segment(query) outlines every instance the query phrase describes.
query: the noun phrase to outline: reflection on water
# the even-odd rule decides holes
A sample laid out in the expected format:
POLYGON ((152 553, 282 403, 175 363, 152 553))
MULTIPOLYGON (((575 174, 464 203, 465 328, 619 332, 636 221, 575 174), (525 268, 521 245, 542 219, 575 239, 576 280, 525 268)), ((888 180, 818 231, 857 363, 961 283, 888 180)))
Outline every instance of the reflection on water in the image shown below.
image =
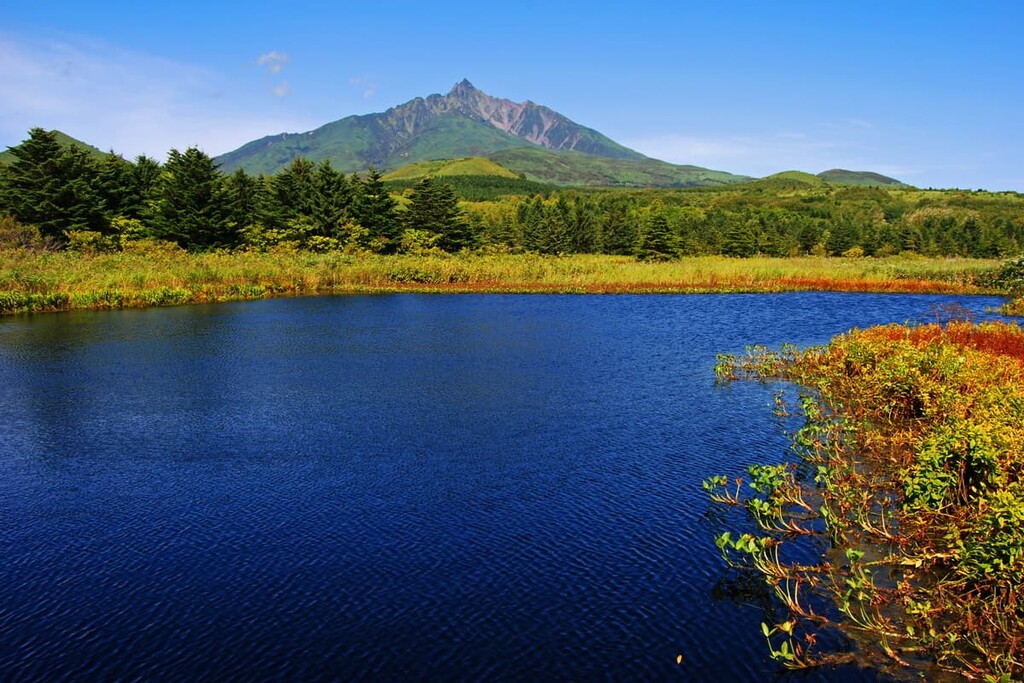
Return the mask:
MULTIPOLYGON (((780 459, 786 445, 770 415, 771 387, 750 383, 716 388, 712 370, 716 353, 741 351, 746 344, 815 344, 853 326, 926 317, 934 305, 957 301, 979 312, 994 299, 886 295, 786 294, 718 296, 396 296, 296 299, 135 311, 60 314, 0 319, 0 670, 10 679, 387 680, 521 679, 730 680, 772 677, 760 628, 759 593, 724 580, 698 482, 709 473, 737 473, 750 461, 780 459)), ((812 675, 861 681, 871 675, 846 669, 812 675)))

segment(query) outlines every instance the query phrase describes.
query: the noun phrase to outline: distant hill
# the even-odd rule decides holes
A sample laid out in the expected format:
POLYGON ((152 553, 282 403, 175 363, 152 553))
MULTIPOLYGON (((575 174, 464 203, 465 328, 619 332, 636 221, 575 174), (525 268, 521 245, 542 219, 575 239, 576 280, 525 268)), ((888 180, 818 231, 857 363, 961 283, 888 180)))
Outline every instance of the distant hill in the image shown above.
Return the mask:
POLYGON ((422 162, 411 164, 385 174, 382 179, 390 191, 401 192, 416 185, 426 176, 438 178, 454 188, 459 196, 469 201, 484 201, 510 195, 527 195, 544 194, 556 188, 551 184, 531 180, 483 157, 472 157, 463 159, 422 162))
POLYGON ((515 179, 520 177, 518 174, 488 159, 481 157, 471 157, 462 159, 430 161, 413 163, 385 174, 382 179, 386 181, 396 180, 419 179, 428 175, 436 177, 467 176, 491 176, 515 179))
POLYGON ((678 165, 646 157, 639 159, 616 159, 595 156, 572 151, 553 152, 535 148, 515 148, 490 154, 489 158, 511 170, 523 174, 529 179, 565 186, 681 187, 733 184, 750 180, 750 178, 694 166, 678 165))
POLYGON ((861 172, 842 169, 832 169, 818 174, 817 177, 829 183, 846 185, 888 187, 905 187, 906 185, 899 180, 873 172, 861 172))
POLYGON ((341 172, 362 171, 372 166, 389 171, 417 162, 482 156, 535 181, 562 185, 651 186, 682 186, 742 182, 746 177, 690 166, 678 166, 646 157, 547 107, 529 101, 518 103, 488 95, 463 79, 446 95, 436 94, 412 100, 381 113, 347 117, 304 133, 287 133, 261 138, 215 159, 226 173, 240 167, 251 173, 275 173, 299 155, 315 162, 327 160, 341 172))
POLYGON ((774 189, 788 188, 796 190, 809 187, 823 187, 827 185, 898 188, 907 186, 898 180, 872 172, 857 172, 838 169, 833 169, 816 175, 800 171, 792 170, 780 172, 755 181, 754 185, 770 186, 774 189))
POLYGON ((766 177, 760 180, 767 181, 787 181, 801 183, 818 186, 823 185, 825 181, 820 176, 805 172, 792 170, 777 173, 766 177))
MULTIPOLYGON (((93 146, 72 137, 58 130, 52 130, 59 144, 63 147, 67 147, 71 145, 75 145, 86 151, 92 156, 98 159, 106 157, 108 153, 104 152, 93 146)), ((0 153, 0 163, 12 163, 15 159, 9 148, 0 153)))

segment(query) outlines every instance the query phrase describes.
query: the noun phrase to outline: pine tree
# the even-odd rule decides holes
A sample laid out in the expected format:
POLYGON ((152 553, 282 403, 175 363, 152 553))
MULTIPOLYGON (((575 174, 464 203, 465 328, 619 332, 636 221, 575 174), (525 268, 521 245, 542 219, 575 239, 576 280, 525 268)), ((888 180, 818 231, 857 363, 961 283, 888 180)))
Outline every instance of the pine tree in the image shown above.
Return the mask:
POLYGON ((260 197, 263 187, 259 179, 247 174, 243 168, 239 168, 232 174, 224 179, 224 196, 225 219, 232 228, 238 230, 257 224, 260 204, 260 197))
POLYGON ((103 231, 109 227, 103 199, 99 191, 99 169, 88 153, 74 145, 62 149, 54 133, 35 127, 30 132, 28 140, 9 150, 15 158, 14 162, 6 166, 0 176, 0 212, 8 213, 23 224, 35 225, 44 237, 61 242, 66 241, 66 231, 81 230, 103 231))
POLYGON ((107 213, 111 216, 123 216, 131 205, 135 204, 132 185, 133 165, 120 156, 110 152, 99 162, 97 170, 97 188, 104 201, 107 213))
POLYGON ((367 229, 370 240, 379 240, 385 252, 392 252, 396 250, 401 238, 402 226, 396 211, 397 203, 383 183, 381 174, 375 168, 371 167, 365 177, 354 190, 355 196, 353 201, 352 212, 354 221, 367 229))
POLYGON ((569 234, 569 250, 574 253, 593 253, 596 249, 597 238, 596 217, 596 206, 591 202, 577 196, 572 203, 572 209, 569 234))
POLYGON ((722 244, 722 254, 727 256, 744 257, 753 256, 757 251, 757 237, 751 222, 737 216, 732 222, 725 232, 722 244))
POLYGON ((637 246, 638 234, 636 222, 630 214, 628 203, 618 198, 613 198, 602 203, 603 213, 599 224, 600 246, 601 253, 621 255, 633 254, 637 246))
POLYGON ((301 217, 310 218, 314 215, 315 193, 313 175, 314 163, 297 156, 287 168, 266 179, 267 185, 260 212, 260 222, 269 229, 285 229, 290 222, 301 217))
POLYGON ((569 252, 571 248, 570 239, 570 226, 572 219, 570 206, 564 197, 559 197, 555 204, 546 208, 544 219, 542 223, 542 233, 540 241, 540 252, 547 254, 564 254, 569 252))
POLYGON ((676 256, 675 238, 663 213, 656 211, 649 217, 641 234, 637 250, 637 257, 641 260, 666 260, 676 256))
POLYGON ((225 210, 222 178, 213 159, 193 146, 183 153, 173 148, 169 153, 155 195, 153 225, 156 235, 188 249, 197 250, 233 246, 237 241, 237 232, 228 222, 225 210))
POLYGON ((543 226, 546 211, 541 197, 537 194, 531 201, 520 203, 517 212, 517 220, 521 236, 521 245, 525 250, 535 252, 540 251, 542 246, 543 226))
POLYGON ((328 161, 324 160, 315 167, 311 175, 310 217, 316 226, 316 234, 327 237, 334 235, 338 228, 349 215, 352 202, 352 190, 346 177, 333 169, 328 161))
POLYGON ((440 237, 437 246, 446 251, 453 252, 474 246, 476 239, 458 204, 458 199, 453 189, 446 183, 434 181, 430 176, 426 176, 416 186, 411 194, 406 224, 409 229, 437 233, 440 237))

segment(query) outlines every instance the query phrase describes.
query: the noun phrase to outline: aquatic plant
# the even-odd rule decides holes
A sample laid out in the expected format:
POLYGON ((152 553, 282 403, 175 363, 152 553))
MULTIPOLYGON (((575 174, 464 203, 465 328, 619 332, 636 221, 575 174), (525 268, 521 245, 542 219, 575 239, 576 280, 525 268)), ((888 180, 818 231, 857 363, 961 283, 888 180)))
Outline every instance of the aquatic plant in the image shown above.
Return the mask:
POLYGON ((751 532, 717 534, 716 543, 730 567, 763 575, 787 616, 777 625, 762 625, 773 657, 787 668, 802 668, 850 657, 850 653, 815 651, 818 631, 837 628, 859 644, 856 657, 869 660, 876 654, 898 667, 933 665, 973 680, 1012 680, 1024 676, 1024 420, 1024 331, 1014 324, 953 321, 945 325, 889 325, 841 335, 826 346, 797 352, 790 348, 775 354, 756 347, 744 357, 719 360, 718 378, 788 379, 808 389, 800 398, 803 423, 791 436, 795 463, 751 467, 748 472, 750 495, 742 496, 739 482, 725 494, 722 476, 705 481, 713 501, 748 510, 751 532), (806 538, 820 533, 828 541, 816 551, 821 561, 809 564, 785 559, 788 545, 808 552, 806 538))

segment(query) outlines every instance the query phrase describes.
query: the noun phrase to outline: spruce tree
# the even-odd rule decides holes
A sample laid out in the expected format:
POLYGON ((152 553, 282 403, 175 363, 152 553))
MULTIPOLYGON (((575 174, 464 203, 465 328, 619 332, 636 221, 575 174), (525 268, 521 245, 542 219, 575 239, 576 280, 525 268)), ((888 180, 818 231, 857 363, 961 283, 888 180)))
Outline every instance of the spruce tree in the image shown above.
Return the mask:
POLYGON ((577 196, 572 203, 572 209, 569 234, 569 250, 574 253, 591 253, 596 250, 597 236, 597 229, 596 225, 597 211, 595 204, 577 196))
POLYGON ((315 193, 313 177, 314 164, 298 156, 287 167, 276 174, 267 178, 266 194, 261 209, 261 223, 269 229, 285 229, 290 222, 300 217, 310 218, 314 215, 315 193))
POLYGON ((475 237, 458 204, 458 199, 452 187, 445 183, 436 181, 427 175, 416 186, 411 194, 406 224, 409 229, 433 232, 440 236, 438 244, 444 251, 455 252, 475 245, 475 237))
POLYGON ((247 174, 243 168, 238 168, 234 173, 224 179, 224 196, 225 219, 233 229, 238 230, 254 225, 258 222, 261 192, 263 187, 259 179, 247 174))
POLYGON ((630 212, 628 203, 618 198, 613 198, 603 202, 603 213, 599 225, 600 249, 602 253, 621 255, 633 254, 637 246, 638 236, 636 222, 630 212))
POLYGON ((333 236, 339 227, 349 215, 352 202, 352 190, 346 177, 333 169, 328 160, 318 163, 311 175, 310 218, 316 226, 316 234, 328 237, 333 236))
POLYGON ((237 231, 228 222, 225 208, 222 178, 213 159, 193 146, 182 152, 172 149, 164 166, 155 195, 153 225, 155 233, 163 239, 175 242, 186 249, 197 250, 233 246, 237 241, 237 231))
POLYGON ((44 237, 60 242, 66 241, 66 231, 79 230, 103 231, 108 227, 104 201, 99 190, 99 171, 95 162, 88 153, 74 145, 62 149, 54 133, 35 127, 30 132, 28 140, 9 150, 16 160, 4 168, 0 180, 0 212, 9 214, 22 223, 36 226, 44 237))
POLYGON ((367 229, 370 240, 379 240, 385 252, 395 252, 401 239, 402 226, 396 211, 397 203, 383 183, 381 174, 372 166, 366 175, 354 189, 352 212, 355 222, 367 229))
POLYGON ((656 211, 649 217, 641 234, 637 251, 637 257, 641 260, 665 260, 673 258, 676 254, 675 238, 663 213, 656 211))
POLYGON ((542 233, 540 241, 540 252, 547 254, 564 254, 570 252, 570 226, 572 219, 570 206, 564 197, 559 197, 555 204, 546 208, 544 219, 542 223, 542 233))
POLYGON ((525 250, 537 252, 542 250, 543 227, 546 211, 541 197, 537 194, 531 201, 521 203, 517 211, 517 220, 519 224, 519 231, 522 236, 522 246, 525 250))

